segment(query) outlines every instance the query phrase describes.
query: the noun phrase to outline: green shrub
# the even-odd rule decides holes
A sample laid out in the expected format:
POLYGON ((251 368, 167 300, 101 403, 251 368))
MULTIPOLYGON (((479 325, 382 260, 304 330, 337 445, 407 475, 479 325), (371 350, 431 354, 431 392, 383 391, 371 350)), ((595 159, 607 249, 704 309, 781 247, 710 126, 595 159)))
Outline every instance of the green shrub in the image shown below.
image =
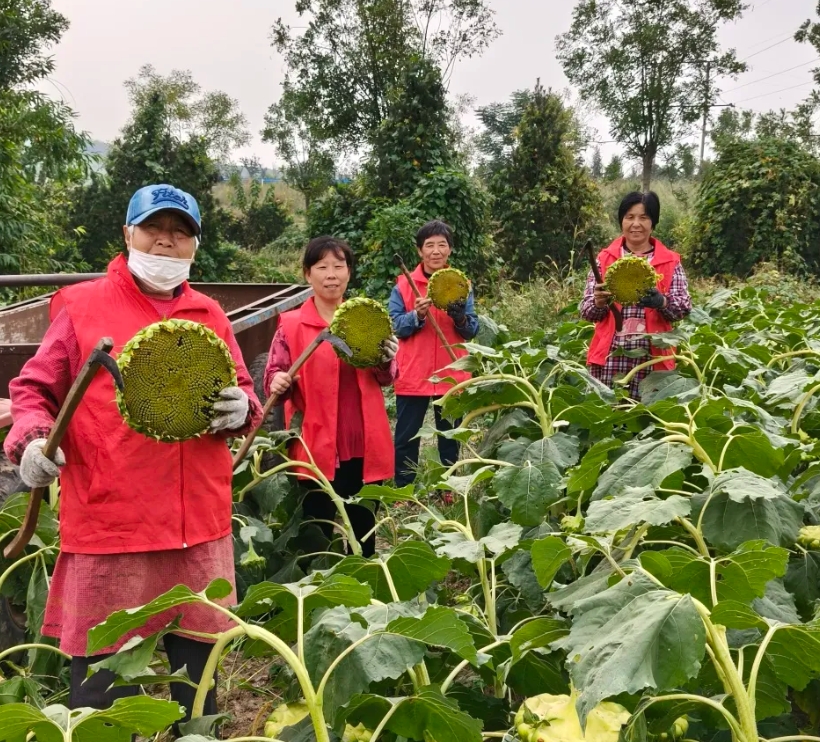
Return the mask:
POLYGON ((816 273, 820 265, 820 161, 791 140, 764 138, 750 141, 740 140, 727 144, 703 179, 695 206, 695 227, 692 239, 692 258, 697 268, 705 274, 747 275, 758 262, 771 261, 781 270, 792 271, 807 269, 816 273))
POLYGON ((356 253, 358 257, 354 285, 362 289, 365 295, 375 297, 388 297, 399 271, 393 258, 395 254, 399 254, 411 270, 418 260, 414 238, 417 230, 424 220, 424 216, 406 201, 402 201, 379 209, 368 223, 361 250, 356 253))
MULTIPOLYGON (((473 179, 462 171, 438 168, 423 178, 409 199, 410 204, 421 217, 416 229, 424 222, 433 219, 442 219, 453 229, 454 245, 452 261, 454 265, 464 270, 473 280, 477 280, 486 273, 489 267, 489 199, 485 190, 473 179)), ((412 243, 416 231, 409 237, 412 243)))
POLYGON ((227 239, 251 250, 259 250, 276 239, 294 222, 284 203, 277 197, 272 187, 263 192, 262 184, 258 181, 252 181, 247 194, 240 179, 235 174, 231 180, 232 191, 231 205, 238 211, 238 215, 231 215, 225 229, 227 239))
POLYGON ((357 254, 361 249, 368 223, 376 212, 385 202, 379 199, 373 199, 364 192, 361 181, 355 181, 349 184, 336 184, 323 195, 312 202, 307 212, 306 232, 309 238, 324 235, 332 235, 346 240, 357 254))

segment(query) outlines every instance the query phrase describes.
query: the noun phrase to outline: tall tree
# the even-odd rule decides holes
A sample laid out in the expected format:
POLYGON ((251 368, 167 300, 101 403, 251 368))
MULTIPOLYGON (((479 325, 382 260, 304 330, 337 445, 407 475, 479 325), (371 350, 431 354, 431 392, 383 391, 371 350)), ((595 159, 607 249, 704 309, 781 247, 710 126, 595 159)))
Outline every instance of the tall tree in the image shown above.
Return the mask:
POLYGON ((600 179, 603 174, 603 161, 600 147, 595 146, 593 153, 590 171, 594 179, 600 179))
POLYGON ((167 182, 195 195, 202 215, 202 244, 192 270, 194 279, 214 281, 229 279, 236 249, 223 245, 224 215, 215 202, 212 189, 218 178, 218 169, 208 153, 208 143, 202 136, 190 135, 181 140, 167 122, 175 115, 169 109, 169 100, 158 91, 150 96, 143 98, 119 137, 113 143, 106 160, 106 174, 95 176, 79 197, 72 218, 75 225, 83 228, 84 233, 79 242, 85 260, 96 269, 102 269, 111 257, 123 249, 122 226, 128 201, 135 190, 149 183, 167 182))
POLYGON ((371 156, 364 169, 369 185, 369 190, 376 196, 394 200, 408 197, 416 188, 421 178, 439 167, 450 167, 453 163, 453 133, 450 127, 446 95, 438 68, 426 59, 418 59, 406 68, 399 83, 391 94, 387 115, 373 135, 371 156))
POLYGON ((516 142, 516 131, 527 108, 533 100, 533 90, 526 89, 513 92, 509 101, 493 103, 477 108, 477 115, 482 127, 476 141, 479 157, 479 173, 488 180, 498 169, 506 164, 516 142))
POLYGON ((618 155, 613 155, 604 170, 603 175, 604 182, 613 182, 624 178, 623 159, 618 155))
POLYGON ((34 90, 34 86, 54 72, 54 61, 47 53, 48 48, 57 43, 68 26, 67 19, 51 8, 50 0, 0 0, 0 271, 9 273, 51 271, 72 267, 69 263, 73 258, 71 240, 65 231, 62 216, 65 211, 65 187, 84 176, 86 163, 84 152, 88 139, 75 129, 72 110, 34 90))
POLYGON ((583 98, 594 102, 609 119, 612 136, 625 147, 626 154, 641 160, 643 188, 649 190, 653 166, 659 153, 686 133, 694 122, 708 112, 720 92, 716 77, 736 75, 746 69, 732 50, 721 52, 716 33, 720 24, 737 19, 745 8, 743 0, 647 0, 643 2, 625 2, 621 0, 580 0, 574 11, 570 30, 557 38, 558 57, 570 82, 578 87, 583 98))
POLYGON ((237 101, 221 91, 203 91, 200 85, 196 83, 190 71, 173 70, 168 76, 161 76, 151 64, 141 66, 137 76, 124 82, 134 110, 144 109, 151 99, 158 95, 164 102, 164 116, 167 128, 179 139, 191 136, 202 138, 212 159, 219 161, 227 160, 232 150, 245 145, 250 141, 247 118, 240 110, 237 101))
POLYGON ((403 70, 417 55, 429 59, 441 69, 445 80, 458 59, 479 54, 499 34, 485 0, 297 0, 296 7, 305 24, 304 32, 297 34, 280 19, 273 28, 273 46, 284 58, 286 69, 282 98, 274 107, 283 107, 290 117, 301 121, 310 128, 312 137, 322 142, 331 142, 340 149, 354 151, 369 143, 388 111, 390 92, 400 83, 403 70))
MULTIPOLYGON (((565 106, 560 96, 543 88, 539 83, 529 94, 529 101, 523 109, 520 120, 511 133, 511 145, 502 154, 490 177, 489 189, 493 197, 493 216, 499 225, 496 240, 500 254, 509 270, 520 280, 525 280, 537 270, 551 264, 563 266, 586 237, 594 239, 599 205, 598 191, 582 162, 577 144, 578 126, 572 111, 565 106)), ((525 96, 518 94, 517 100, 523 100, 525 96)))
POLYGON ((312 128, 293 108, 294 103, 292 99, 286 98, 278 105, 271 106, 265 117, 265 124, 262 134, 263 140, 272 143, 284 164, 282 169, 284 181, 303 195, 306 209, 310 206, 311 202, 331 186, 335 178, 335 161, 332 149, 317 138, 312 128))

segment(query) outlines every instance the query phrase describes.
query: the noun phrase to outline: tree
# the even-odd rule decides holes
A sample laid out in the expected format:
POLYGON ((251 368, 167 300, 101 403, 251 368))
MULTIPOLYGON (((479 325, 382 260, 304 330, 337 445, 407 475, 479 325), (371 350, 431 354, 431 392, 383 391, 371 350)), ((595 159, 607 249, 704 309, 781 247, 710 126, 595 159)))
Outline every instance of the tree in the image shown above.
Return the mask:
POLYGON ((603 162, 600 147, 596 147, 593 152, 593 155, 590 170, 592 177, 596 179, 596 180, 601 178, 603 174, 603 162))
POLYGON ((147 98, 143 98, 119 137, 112 145, 106 161, 106 175, 96 175, 79 196, 72 217, 75 226, 83 227, 85 234, 78 240, 84 259, 95 269, 102 269, 115 254, 123 249, 122 228, 126 207, 134 191, 149 183, 168 182, 194 195, 199 205, 202 218, 202 243, 192 270, 192 279, 218 281, 232 277, 236 248, 223 244, 224 214, 215 202, 212 189, 218 178, 218 170, 208 151, 209 142, 203 137, 192 134, 181 140, 168 122, 176 116, 169 106, 169 99, 158 91, 147 98))
POLYGON ((720 113, 717 120, 710 133, 713 148, 719 152, 728 144, 738 139, 746 138, 752 134, 754 126, 755 115, 751 110, 741 110, 729 108, 723 108, 720 113))
POLYGON ((603 172, 603 180, 606 182, 613 182, 624 178, 624 174, 622 158, 617 155, 613 155, 603 172))
POLYGON ((625 147, 627 155, 641 159, 643 190, 650 188, 652 168, 659 153, 687 133, 689 128, 715 101, 720 91, 713 79, 717 76, 733 76, 747 69, 731 51, 720 54, 717 33, 719 24, 739 18, 745 6, 741 0, 650 0, 638 3, 624 3, 619 0, 581 0, 575 9, 570 30, 557 38, 558 57, 569 80, 578 87, 583 98, 595 102, 609 119, 612 136, 625 147))
POLYGON ((509 101, 494 103, 478 108, 477 113, 482 128, 476 142, 479 153, 479 172, 487 181, 496 172, 507 163, 516 141, 516 131, 527 108, 533 101, 533 91, 527 90, 514 91, 509 101))
POLYGON ((210 91, 203 93, 200 85, 195 82, 190 71, 173 70, 169 75, 162 77, 151 64, 141 66, 137 77, 125 81, 133 109, 144 109, 155 95, 165 100, 165 119, 170 131, 179 139, 191 136, 202 138, 211 158, 218 161, 227 160, 232 150, 245 145, 250 141, 247 119, 239 109, 237 101, 221 91, 210 91))
POLYGON ((445 80, 458 59, 479 54, 499 34, 485 0, 330 0, 298 0, 296 9, 305 20, 304 32, 297 35, 279 19, 273 29, 273 47, 283 56, 287 70, 279 106, 284 107, 291 120, 301 120, 311 131, 311 137, 340 149, 355 151, 368 143, 388 113, 390 92, 396 88, 407 65, 418 55, 437 64, 445 80))
POLYGON ((405 198, 413 192, 423 176, 440 167, 448 167, 452 164, 453 146, 453 134, 450 128, 446 96, 438 68, 427 60, 419 58, 406 68, 397 87, 391 93, 388 112, 373 136, 371 156, 364 169, 372 193, 378 197, 393 199, 405 198))
POLYGON ((511 136, 512 144, 495 169, 489 181, 489 189, 493 199, 493 216, 498 225, 497 242, 501 258, 518 280, 525 280, 540 267, 550 263, 564 265, 586 238, 598 239, 595 226, 599 207, 598 190, 582 163, 577 143, 578 126, 571 111, 555 93, 545 90, 538 82, 511 136))
POLYGON ((707 274, 747 275, 757 263, 764 261, 776 263, 781 270, 807 269, 817 273, 820 269, 820 161, 797 142, 782 138, 760 138, 751 140, 739 139, 726 143, 704 177, 695 206, 695 222, 691 253, 694 263, 707 274))
POLYGON ((263 140, 272 143, 284 162, 283 177, 286 183, 300 192, 304 197, 306 211, 314 199, 326 191, 334 181, 335 171, 335 161, 331 149, 314 135, 312 127, 306 124, 304 119, 299 117, 293 107, 293 101, 286 97, 281 103, 270 107, 265 117, 265 127, 262 132, 263 140))
POLYGON ((663 168, 659 169, 660 174, 673 181, 679 179, 690 180, 694 178, 698 168, 698 162, 695 153, 695 145, 678 143, 667 158, 663 168))
POLYGON ((820 93, 814 90, 808 98, 791 111, 783 109, 756 114, 748 110, 737 111, 724 108, 711 135, 714 148, 719 152, 735 141, 757 138, 774 138, 792 141, 816 155, 820 155, 820 137, 817 133, 814 118, 820 106, 820 93))
POLYGON ((71 109, 35 91, 32 87, 54 72, 54 63, 44 50, 58 42, 68 25, 67 19, 52 9, 49 0, 0 0, 0 270, 7 273, 53 271, 71 269, 76 258, 70 233, 66 232, 63 217, 66 211, 66 189, 86 174, 84 151, 88 138, 75 129, 71 109))
POLYGON ((238 217, 231 215, 226 224, 225 235, 229 241, 253 251, 258 251, 277 239, 285 230, 293 224, 293 220, 282 201, 276 197, 275 190, 271 185, 265 190, 259 180, 252 177, 250 185, 247 193, 238 173, 234 173, 230 178, 231 196, 231 204, 238 213, 238 217))

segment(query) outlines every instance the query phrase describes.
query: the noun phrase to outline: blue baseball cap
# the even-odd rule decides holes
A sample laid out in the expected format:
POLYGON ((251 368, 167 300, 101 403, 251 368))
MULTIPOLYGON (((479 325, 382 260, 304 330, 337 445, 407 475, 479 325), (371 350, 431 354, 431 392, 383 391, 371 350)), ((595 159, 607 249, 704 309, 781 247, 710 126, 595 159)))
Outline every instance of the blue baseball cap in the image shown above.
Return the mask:
POLYGON ((171 185, 165 184, 143 186, 134 193, 129 203, 126 216, 126 226, 137 225, 152 215, 160 211, 167 210, 177 211, 188 218, 195 230, 196 235, 201 234, 201 218, 198 205, 193 196, 171 185))

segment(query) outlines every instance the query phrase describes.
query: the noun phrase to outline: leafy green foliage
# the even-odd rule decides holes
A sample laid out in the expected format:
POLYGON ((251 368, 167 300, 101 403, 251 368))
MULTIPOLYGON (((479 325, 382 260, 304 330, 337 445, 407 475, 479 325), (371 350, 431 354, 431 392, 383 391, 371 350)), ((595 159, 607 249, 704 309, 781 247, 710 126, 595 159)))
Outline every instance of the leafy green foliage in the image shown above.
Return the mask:
POLYGON ((446 78, 458 59, 480 54, 498 34, 491 11, 483 0, 414 0, 410 2, 387 0, 365 3, 345 0, 302 0, 295 6, 304 28, 296 34, 279 19, 273 28, 272 45, 284 58, 286 70, 282 96, 278 105, 292 121, 299 121, 309 132, 310 140, 329 144, 336 149, 355 150, 369 143, 388 115, 392 93, 406 72, 419 58, 430 60, 446 78))
POLYGON ((429 60, 419 59, 412 61, 402 74, 388 101, 387 114, 373 134, 370 157, 364 169, 369 191, 378 196, 394 200, 409 197, 423 175, 436 169, 450 165, 453 155, 445 89, 438 69, 429 60))
POLYGON ((571 29, 557 38, 558 57, 570 82, 579 87, 582 97, 595 103, 610 119, 612 136, 624 146, 628 155, 640 159, 643 165, 642 188, 648 191, 655 158, 664 148, 677 142, 692 122, 700 116, 704 106, 711 106, 720 92, 713 82, 716 75, 734 75, 746 69, 732 51, 721 53, 717 37, 720 24, 734 20, 741 15, 744 5, 738 0, 707 0, 694 5, 685 0, 662 0, 644 5, 624 4, 612 1, 583 0, 574 7, 571 29), (705 60, 710 60, 710 84, 705 81, 705 60), (641 85, 630 84, 638 79, 641 85))
POLYGON ((216 205, 212 189, 218 178, 218 169, 209 154, 209 141, 203 136, 194 134, 182 139, 171 126, 178 113, 173 98, 154 90, 148 95, 136 98, 139 104, 119 138, 113 143, 106 160, 106 176, 96 175, 90 184, 79 193, 71 217, 72 225, 83 228, 84 233, 78 242, 84 260, 95 270, 102 270, 110 259, 123 248, 122 229, 126 208, 133 193, 145 184, 167 182, 189 192, 197 199, 202 217, 202 242, 191 271, 191 279, 204 281, 243 280, 241 267, 237 264, 238 252, 236 247, 224 242, 225 213, 216 205))
POLYGON ((72 110, 33 89, 54 71, 54 60, 46 54, 46 49, 57 43, 68 26, 67 19, 52 8, 49 0, 0 1, 0 25, 3 29, 3 40, 0 46, 0 273, 54 272, 71 268, 80 263, 64 218, 71 188, 85 176, 86 162, 84 155, 87 137, 75 129, 72 110))
POLYGON ((225 229, 225 236, 227 240, 246 248, 256 251, 277 240, 294 222, 285 205, 276 195, 274 190, 271 186, 264 192, 260 181, 252 179, 247 193, 238 175, 234 174, 229 182, 232 189, 232 205, 239 213, 238 217, 234 216, 228 219, 225 229))
POLYGON ((517 93, 508 109, 493 113, 484 108, 483 118, 495 128, 488 132, 485 150, 493 157, 487 167, 490 174, 488 187, 493 198, 493 216, 499 227, 497 238, 499 253, 509 271, 520 280, 549 264, 565 265, 586 240, 600 238, 594 229, 599 203, 597 188, 580 161, 578 123, 557 94, 543 89, 539 84, 532 93, 517 93))
POLYGON ((757 263, 770 262, 786 270, 818 270, 818 249, 820 234, 814 214, 820 214, 820 161, 796 142, 784 139, 762 138, 749 141, 737 139, 722 148, 716 161, 705 175, 696 201, 692 256, 699 269, 707 273, 747 275, 757 263))

